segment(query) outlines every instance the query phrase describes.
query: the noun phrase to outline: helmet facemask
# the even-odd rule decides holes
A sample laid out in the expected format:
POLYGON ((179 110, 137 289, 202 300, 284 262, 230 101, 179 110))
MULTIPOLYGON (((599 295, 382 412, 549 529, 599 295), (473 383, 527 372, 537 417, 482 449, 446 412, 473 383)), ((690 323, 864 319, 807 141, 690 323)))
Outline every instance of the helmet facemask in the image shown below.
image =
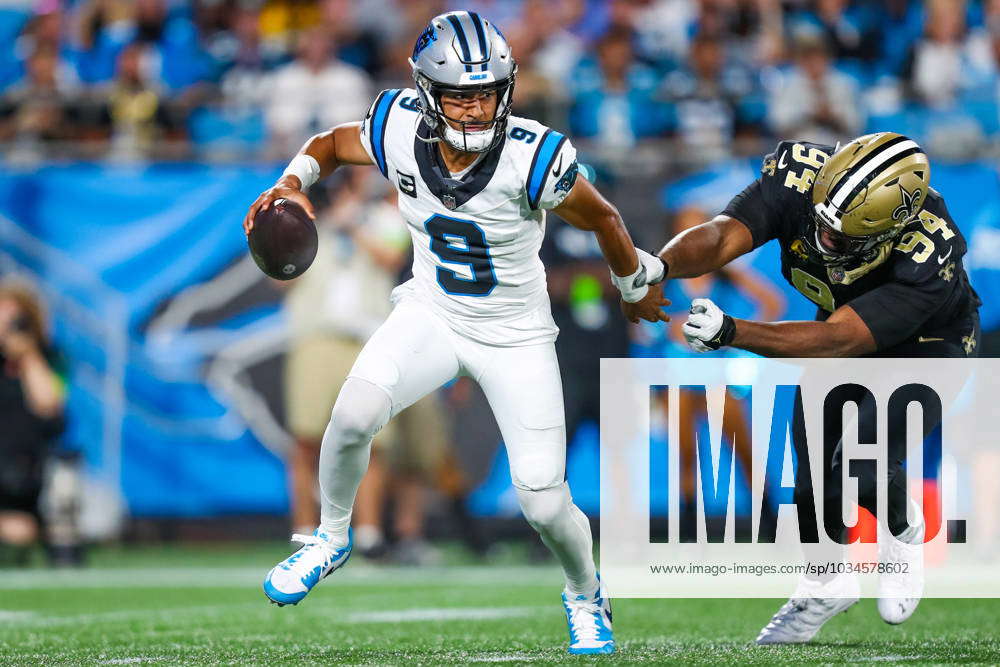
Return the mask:
POLYGON ((825 211, 818 211, 816 206, 813 211, 811 232, 804 241, 810 251, 824 264, 830 266, 841 266, 857 261, 867 261, 873 258, 883 244, 896 238, 902 230, 913 218, 902 221, 878 233, 862 236, 851 236, 837 229, 825 216, 825 211))
POLYGON ((434 81, 414 68, 414 77, 419 99, 419 104, 424 121, 437 137, 456 150, 469 153, 486 153, 497 145, 504 135, 511 109, 516 69, 516 65, 508 78, 497 81, 459 86, 449 86, 434 81), (492 119, 468 121, 447 117, 442 107, 441 95, 462 96, 490 93, 496 95, 496 107, 492 119), (485 126, 481 129, 468 129, 469 127, 485 126))

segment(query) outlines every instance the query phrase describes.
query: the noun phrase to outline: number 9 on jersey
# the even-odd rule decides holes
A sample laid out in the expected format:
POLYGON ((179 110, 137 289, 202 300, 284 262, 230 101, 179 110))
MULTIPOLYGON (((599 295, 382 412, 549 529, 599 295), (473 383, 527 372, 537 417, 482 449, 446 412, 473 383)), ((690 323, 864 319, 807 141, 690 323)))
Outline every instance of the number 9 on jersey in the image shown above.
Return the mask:
POLYGON ((456 264, 469 266, 472 278, 468 278, 451 269, 437 266, 437 281, 448 294, 475 296, 488 296, 498 284, 484 233, 479 226, 470 221, 438 215, 434 215, 425 222, 425 228, 431 238, 430 250, 445 264, 456 264))

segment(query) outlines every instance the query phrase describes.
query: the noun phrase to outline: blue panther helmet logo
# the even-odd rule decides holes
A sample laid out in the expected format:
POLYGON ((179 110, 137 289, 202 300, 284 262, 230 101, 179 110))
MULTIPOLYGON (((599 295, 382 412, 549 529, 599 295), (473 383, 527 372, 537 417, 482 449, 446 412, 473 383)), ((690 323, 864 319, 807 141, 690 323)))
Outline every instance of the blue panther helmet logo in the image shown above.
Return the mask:
POLYGON ((415 44, 412 56, 413 60, 416 60, 419 55, 429 44, 437 39, 436 32, 433 25, 429 24, 425 29, 418 37, 415 44))

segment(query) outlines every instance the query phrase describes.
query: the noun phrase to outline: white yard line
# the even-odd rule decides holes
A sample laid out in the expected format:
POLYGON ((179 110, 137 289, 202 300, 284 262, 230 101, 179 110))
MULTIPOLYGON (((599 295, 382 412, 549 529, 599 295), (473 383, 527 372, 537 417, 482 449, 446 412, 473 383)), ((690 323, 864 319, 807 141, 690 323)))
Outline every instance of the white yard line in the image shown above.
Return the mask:
POLYGON ((90 623, 124 621, 129 622, 138 619, 153 621, 174 621, 181 619, 187 621, 195 617, 202 621, 206 615, 214 617, 224 614, 232 613, 234 609, 241 609, 240 614, 251 613, 256 610, 266 613, 268 607, 249 603, 237 603, 239 604, 195 606, 155 609, 132 610, 60 615, 44 615, 36 613, 8 619, 5 628, 14 627, 44 627, 77 626, 90 623))
POLYGON ((508 662, 523 663, 530 663, 537 660, 537 656, 529 654, 512 654, 508 655, 492 656, 479 657, 469 656, 469 662, 473 664, 478 663, 504 663, 508 662))
MULTIPOLYGON (((255 568, 189 567, 135 569, 95 568, 69 572, 37 570, 0 571, 0 590, 55 590, 105 588, 117 589, 189 587, 194 588, 225 588, 251 586, 259 586, 267 569, 267 563, 255 568)), ((339 572, 334 576, 338 586, 383 587, 405 585, 415 585, 439 588, 447 588, 455 586, 540 585, 560 586, 562 578, 558 570, 552 567, 515 567, 401 568, 360 567, 339 572)))
POLYGON ((0 623, 15 622, 39 617, 36 612, 28 611, 17 611, 0 609, 0 623))
POLYGON ((922 660, 926 657, 917 655, 908 656, 898 655, 879 655, 875 656, 871 656, 855 658, 851 659, 858 662, 894 662, 907 661, 922 660))
POLYGON ((347 623, 389 623, 435 621, 470 620, 489 620, 511 618, 532 615, 543 609, 551 609, 551 607, 478 607, 468 608, 458 607, 436 608, 417 608, 400 610, 357 612, 350 614, 345 618, 347 623))
MULTIPOLYGON (((145 621, 156 622, 181 622, 186 624, 194 620, 202 622, 208 617, 218 617, 231 614, 238 610, 239 615, 255 614, 261 616, 274 613, 274 608, 262 603, 246 603, 119 611, 62 615, 43 615, 32 612, 17 612, 0 610, 0 619, 6 628, 35 628, 80 626, 97 623, 145 621)), ((549 606, 529 607, 463 607, 413 608, 397 610, 383 610, 355 611, 340 618, 331 618, 326 622, 333 624, 399 623, 404 622, 489 620, 520 617, 532 615, 542 610, 551 610, 549 606)))

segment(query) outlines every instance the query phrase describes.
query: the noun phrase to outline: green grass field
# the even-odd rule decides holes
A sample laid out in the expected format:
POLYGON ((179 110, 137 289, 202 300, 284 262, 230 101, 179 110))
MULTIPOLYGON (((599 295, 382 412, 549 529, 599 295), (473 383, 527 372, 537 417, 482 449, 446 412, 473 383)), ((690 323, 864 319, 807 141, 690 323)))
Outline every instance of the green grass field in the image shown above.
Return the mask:
POLYGON ((0 664, 435 664, 607 662, 626 663, 815 663, 854 662, 921 663, 966 662, 1000 663, 1000 634, 996 629, 1000 602, 985 600, 925 600, 912 620, 900 627, 882 624, 872 600, 865 600, 825 626, 816 643, 806 646, 760 648, 750 643, 781 600, 617 600, 614 605, 616 638, 620 649, 616 656, 570 657, 565 652, 567 636, 559 599, 561 576, 554 566, 517 566, 510 557, 494 565, 471 565, 458 559, 453 566, 405 570, 355 561, 326 580, 299 606, 280 608, 267 603, 259 587, 263 573, 289 550, 281 544, 107 551, 96 554, 91 567, 82 571, 0 570, 0 664))

